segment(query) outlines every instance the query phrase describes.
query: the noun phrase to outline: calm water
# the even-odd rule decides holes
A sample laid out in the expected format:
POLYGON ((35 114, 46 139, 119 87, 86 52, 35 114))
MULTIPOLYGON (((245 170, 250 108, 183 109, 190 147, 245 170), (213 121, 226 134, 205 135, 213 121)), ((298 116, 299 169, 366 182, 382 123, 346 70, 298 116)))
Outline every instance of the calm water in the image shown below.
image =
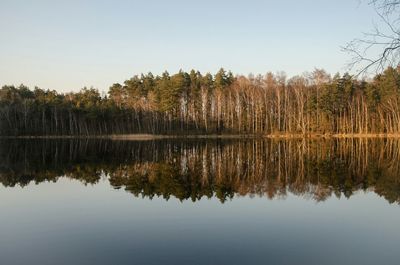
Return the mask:
POLYGON ((400 140, 329 140, 307 141, 216 140, 200 141, 190 140, 129 141, 83 140, 2 140, 0 146, 0 264, 388 264, 399 264, 400 220, 400 140))

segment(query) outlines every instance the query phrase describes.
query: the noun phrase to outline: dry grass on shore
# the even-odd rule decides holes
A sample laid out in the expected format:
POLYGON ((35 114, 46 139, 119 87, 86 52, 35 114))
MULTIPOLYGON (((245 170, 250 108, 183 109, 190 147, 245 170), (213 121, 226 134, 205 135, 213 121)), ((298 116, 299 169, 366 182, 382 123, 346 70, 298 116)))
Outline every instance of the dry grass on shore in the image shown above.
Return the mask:
POLYGON ((374 133, 360 134, 318 134, 280 134, 258 135, 245 134, 241 135, 237 134, 220 134, 198 135, 167 135, 145 134, 126 134, 104 135, 91 135, 81 136, 77 135, 45 136, 0 136, 0 138, 7 139, 89 139, 101 139, 142 141, 146 140, 167 139, 175 138, 198 139, 236 139, 259 138, 282 139, 293 139, 310 138, 314 139, 323 138, 400 138, 400 134, 378 134, 374 133))

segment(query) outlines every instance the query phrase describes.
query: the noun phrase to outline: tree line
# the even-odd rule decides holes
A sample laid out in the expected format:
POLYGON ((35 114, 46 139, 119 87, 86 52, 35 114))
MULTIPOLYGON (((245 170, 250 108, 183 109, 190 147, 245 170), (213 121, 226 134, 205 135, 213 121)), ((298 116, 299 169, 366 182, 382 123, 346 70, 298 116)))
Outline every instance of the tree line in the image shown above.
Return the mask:
POLYGON ((86 88, 74 93, 59 93, 54 90, 44 90, 36 87, 32 90, 25 86, 3 86, 0 91, 0 135, 7 136, 30 135, 97 135, 142 133, 165 134, 227 134, 231 133, 260 135, 271 134, 357 134, 380 133, 395 134, 400 132, 400 67, 395 68, 389 67, 382 73, 375 76, 370 80, 357 80, 348 74, 331 76, 323 70, 317 69, 310 73, 288 79, 284 73, 242 76, 221 69, 214 75, 193 70, 189 72, 180 71, 172 76, 167 71, 158 77, 150 73, 135 76, 121 84, 117 83, 112 85, 104 96, 95 88, 86 88))

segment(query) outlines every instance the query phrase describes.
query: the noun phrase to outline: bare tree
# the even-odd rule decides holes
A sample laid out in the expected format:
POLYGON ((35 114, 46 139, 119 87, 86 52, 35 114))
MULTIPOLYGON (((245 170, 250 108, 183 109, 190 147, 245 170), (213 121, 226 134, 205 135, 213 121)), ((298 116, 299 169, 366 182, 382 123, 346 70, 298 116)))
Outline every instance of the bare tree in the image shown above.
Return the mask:
POLYGON ((369 2, 369 4, 373 4, 376 8, 380 9, 384 14, 388 14, 396 11, 396 9, 400 8, 400 1, 398 0, 373 0, 369 2))
POLYGON ((379 26, 375 23, 373 30, 363 34, 363 37, 355 39, 348 43, 343 49, 345 52, 349 53, 352 57, 349 64, 349 68, 357 70, 357 75, 364 74, 371 72, 379 73, 389 66, 396 67, 400 64, 400 0, 371 0, 367 3, 374 7, 380 21, 379 26))

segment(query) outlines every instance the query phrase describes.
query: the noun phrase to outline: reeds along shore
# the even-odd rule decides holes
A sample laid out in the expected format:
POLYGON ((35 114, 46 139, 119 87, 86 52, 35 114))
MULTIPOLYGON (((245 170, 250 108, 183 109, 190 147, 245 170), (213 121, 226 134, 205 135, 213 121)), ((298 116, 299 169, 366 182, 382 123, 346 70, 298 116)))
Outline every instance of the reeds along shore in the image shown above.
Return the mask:
POLYGON ((101 135, 30 135, 8 136, 0 136, 0 139, 73 139, 101 139, 122 140, 143 141, 148 140, 171 139, 244 139, 260 139, 264 138, 269 139, 334 139, 341 139, 356 138, 360 139, 364 138, 368 139, 390 138, 400 138, 400 134, 372 134, 374 133, 366 134, 267 134, 269 135, 253 134, 197 134, 193 133, 193 134, 141 134, 123 134, 101 135))
POLYGON ((75 93, 58 93, 52 90, 44 90, 37 88, 31 90, 24 86, 4 86, 0 91, 0 136, 92 136, 129 134, 178 135, 208 135, 212 134, 259 135, 274 137, 306 136, 365 137, 380 136, 398 137, 400 133, 400 67, 388 69, 368 81, 354 79, 348 74, 331 76, 322 70, 317 70, 307 75, 294 77, 287 79, 285 75, 268 73, 263 76, 234 76, 222 69, 214 75, 201 73, 193 70, 188 73, 181 71, 173 76, 166 72, 159 76, 150 74, 135 76, 121 84, 113 84, 103 97, 95 88, 85 89, 75 93))

